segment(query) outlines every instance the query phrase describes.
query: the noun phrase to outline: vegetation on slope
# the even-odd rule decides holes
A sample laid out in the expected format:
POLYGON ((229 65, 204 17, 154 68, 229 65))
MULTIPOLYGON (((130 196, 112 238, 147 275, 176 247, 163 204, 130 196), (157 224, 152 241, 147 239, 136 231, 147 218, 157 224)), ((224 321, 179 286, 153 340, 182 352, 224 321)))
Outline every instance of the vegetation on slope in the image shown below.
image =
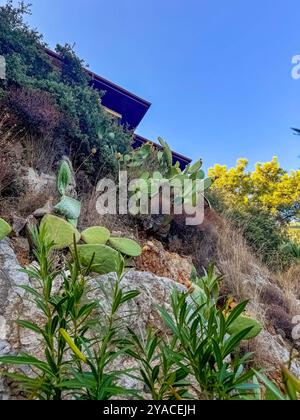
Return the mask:
POLYGON ((95 179, 101 174, 112 173, 117 170, 117 163, 115 157, 116 152, 124 153, 129 147, 132 136, 131 132, 124 128, 106 113, 101 104, 101 94, 90 86, 90 80, 84 69, 84 62, 78 58, 70 45, 57 46, 56 50, 62 60, 62 67, 57 67, 51 62, 44 49, 45 45, 40 34, 28 26, 24 20, 25 15, 30 12, 28 6, 21 2, 18 7, 14 7, 12 1, 8 1, 6 5, 0 7, 0 54, 5 57, 7 68, 6 81, 0 81, 1 108, 6 108, 15 118, 18 124, 26 127, 26 132, 36 137, 43 137, 45 143, 50 143, 54 140, 57 148, 71 157, 75 168, 82 168, 95 179))
MULTIPOLYGON (((40 360, 30 355, 3 357, 0 362, 7 364, 27 364, 38 375, 8 374, 21 383, 28 394, 38 399, 60 399, 68 396, 79 399, 107 399, 117 396, 143 397, 139 390, 121 387, 119 381, 125 375, 134 376, 153 399, 205 398, 210 399, 297 399, 300 383, 286 369, 282 370, 285 395, 259 372, 254 372, 251 355, 243 353, 243 341, 259 333, 260 323, 245 315, 246 302, 230 306, 230 302, 251 298, 253 304, 258 304, 253 291, 254 271, 249 268, 258 264, 234 226, 242 231, 247 242, 262 262, 274 271, 288 267, 299 258, 299 248, 290 243, 286 231, 286 222, 298 218, 300 170, 287 174, 274 158, 272 162, 257 165, 254 172, 246 172, 247 161, 241 160, 233 170, 217 165, 209 172, 215 182, 209 198, 212 205, 224 217, 220 217, 212 210, 206 211, 204 224, 196 227, 187 227, 172 217, 163 221, 165 243, 171 248, 173 242, 180 241, 178 252, 191 255, 198 272, 204 272, 203 276, 192 273, 190 291, 173 294, 170 314, 160 308, 159 313, 171 333, 167 336, 158 331, 143 332, 144 340, 123 323, 119 323, 118 311, 122 309, 122 304, 136 297, 136 291, 123 292, 120 286, 125 264, 122 256, 133 257, 140 254, 141 249, 137 243, 126 238, 112 237, 106 228, 97 226, 82 231, 83 244, 72 246, 73 234, 81 236, 75 228, 80 214, 80 203, 65 193, 70 176, 62 170, 58 187, 61 200, 54 210, 66 219, 45 215, 39 230, 34 230, 35 256, 39 264, 26 269, 28 276, 38 279, 41 287, 29 290, 36 304, 44 313, 44 324, 19 320, 19 325, 39 334, 44 344, 44 358, 40 360), (115 270, 119 279, 112 287, 111 311, 101 333, 93 328, 97 301, 86 301, 86 283, 91 271, 103 274, 115 270), (115 358, 127 355, 139 365, 135 372, 108 370, 115 358), (58 251, 64 262, 68 257, 68 265, 53 266, 54 246, 61 247, 70 246, 70 253, 58 251), (210 261, 217 262, 219 270, 225 274, 224 282, 209 266, 210 261), (59 277, 65 279, 60 289, 53 287, 59 277), (262 388, 259 382, 263 382, 269 393, 262 388), (245 275, 251 277, 252 283, 245 280, 245 275), (192 381, 194 394, 190 395, 192 381), (67 239, 60 237, 67 232, 67 239)), ((162 141, 163 151, 154 151, 149 144, 130 154, 131 133, 108 116, 101 105, 101 95, 91 87, 84 65, 68 44, 55 49, 62 59, 62 67, 55 67, 45 52, 41 35, 23 23, 28 7, 21 2, 16 9, 9 0, 6 5, 0 7, 0 54, 5 56, 7 63, 7 79, 1 83, 0 147, 0 198, 13 197, 15 210, 20 212, 21 200, 16 201, 11 186, 13 182, 17 186, 18 159, 12 156, 16 138, 24 143, 26 155, 30 149, 40 162, 36 169, 48 171, 46 160, 54 167, 63 153, 70 156, 76 171, 80 169, 95 181, 99 175, 116 172, 119 166, 131 167, 132 174, 144 175, 146 181, 152 173, 159 170, 170 179, 177 178, 203 179, 207 190, 212 182, 201 169, 201 161, 183 171, 172 164, 169 146, 162 141)), ((273 290, 272 282, 261 294, 268 317, 276 320, 282 333, 290 340, 292 309, 281 289, 273 290)), ((2 240, 12 229, 1 219, 2 240)), ((29 194, 27 204, 38 207, 37 198, 29 194)), ((282 278, 289 273, 298 273, 295 263, 288 272, 282 271, 282 278)), ((93 201, 91 220, 95 224, 95 206, 93 201)), ((26 219, 32 212, 26 208, 22 214, 26 219)))
POLYGON ((243 235, 254 252, 271 268, 275 270, 288 267, 293 261, 294 254, 284 251, 283 246, 292 240, 289 236, 289 222, 299 219, 300 199, 300 170, 293 171, 289 173, 280 167, 278 160, 274 157, 271 162, 257 163, 254 171, 247 171, 247 159, 238 160, 236 167, 228 169, 226 166, 216 165, 208 171, 214 181, 212 189, 211 199, 216 208, 230 220, 234 226, 243 231, 243 235))

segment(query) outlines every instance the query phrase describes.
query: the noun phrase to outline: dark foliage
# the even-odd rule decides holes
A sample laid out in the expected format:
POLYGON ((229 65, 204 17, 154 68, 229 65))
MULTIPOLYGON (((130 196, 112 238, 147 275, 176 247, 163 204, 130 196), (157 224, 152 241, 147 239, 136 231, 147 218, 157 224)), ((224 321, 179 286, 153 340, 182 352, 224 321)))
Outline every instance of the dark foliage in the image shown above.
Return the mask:
POLYGON ((271 323, 274 327, 277 333, 290 340, 292 340, 292 336, 291 333, 293 329, 292 318, 281 306, 276 305, 272 305, 267 308, 266 315, 267 318, 271 323))
POLYGON ((56 129, 58 131, 63 120, 62 115, 55 103, 51 95, 47 92, 36 89, 26 88, 11 88, 3 101, 7 109, 13 110, 21 125, 38 134, 43 134, 45 135, 50 134, 54 135, 56 129))
POLYGON ((292 262, 292 259, 282 251, 282 244, 289 239, 288 238, 284 228, 270 213, 261 210, 251 206, 247 211, 239 210, 231 210, 227 211, 229 219, 233 222, 233 225, 241 229, 246 240, 249 245, 255 252, 258 257, 272 269, 285 268, 292 262))
POLYGON ((11 102, 11 112, 16 112, 26 124, 47 132, 55 126, 55 136, 59 138, 61 143, 65 143, 72 159, 75 169, 83 168, 95 182, 98 176, 116 172, 117 164, 115 152, 125 153, 131 144, 132 133, 122 126, 107 114, 101 104, 101 94, 90 86, 90 80, 83 66, 83 62, 78 58, 70 45, 57 46, 56 50, 61 58, 62 65, 58 67, 51 62, 45 51, 42 36, 24 23, 24 15, 30 11, 27 5, 22 2, 15 8, 12 1, 8 1, 5 6, 0 6, 0 55, 5 56, 7 67, 7 78, 0 87, 0 94, 5 101, 11 102), (16 91, 20 93, 20 104, 17 104, 13 95, 16 91), (63 124, 58 123, 59 115, 63 115, 63 124), (96 153, 91 153, 92 149, 96 149, 96 153), (29 104, 25 103, 28 95, 29 104), (48 107, 46 103, 49 97, 48 107))

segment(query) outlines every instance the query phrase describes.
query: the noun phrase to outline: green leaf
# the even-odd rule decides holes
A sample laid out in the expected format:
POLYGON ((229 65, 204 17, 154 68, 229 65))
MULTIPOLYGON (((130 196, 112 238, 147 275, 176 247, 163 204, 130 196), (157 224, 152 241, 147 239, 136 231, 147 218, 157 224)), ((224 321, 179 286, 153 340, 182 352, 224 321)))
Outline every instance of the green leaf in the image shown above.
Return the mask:
POLYGON ((223 358, 224 358, 234 350, 239 344, 248 334, 251 331, 252 327, 249 327, 232 336, 231 337, 228 341, 227 341, 222 353, 223 358))
POLYGON ((242 330, 246 328, 251 327, 251 329, 248 334, 244 339, 251 339, 255 337, 260 333, 262 329, 262 325, 256 320, 252 318, 244 316, 240 316, 232 322, 227 329, 228 333, 232 335, 237 333, 242 330))
POLYGON ((59 249, 63 249, 69 246, 73 243, 74 237, 74 233, 76 237, 76 241, 79 241, 81 236, 77 230, 69 223, 65 220, 61 218, 51 214, 46 214, 43 218, 40 225, 40 230, 44 231, 45 235, 45 240, 51 243, 54 243, 55 248, 59 249))
POLYGON ((81 307, 78 313, 78 318, 85 317, 89 315, 90 315, 91 312, 97 307, 97 303, 96 302, 92 302, 92 303, 87 304, 81 307))
MULTIPOLYGON (((35 296, 36 297, 40 298, 41 296, 41 294, 35 289, 31 287, 24 285, 23 285, 19 286, 19 287, 31 294, 35 296)), ((27 272, 26 270, 22 270, 22 272, 27 272)))
POLYGON ((140 292, 136 290, 132 290, 134 291, 128 291, 130 292, 123 293, 122 298, 120 303, 122 304, 129 300, 131 300, 140 295, 140 292))
POLYGON ((68 344, 76 356, 84 362, 87 363, 87 359, 85 355, 81 352, 74 342, 65 329, 61 328, 60 328, 59 332, 68 344))
POLYGON ((4 219, 0 218, 0 241, 10 234, 10 233, 12 230, 11 226, 7 223, 4 219))
POLYGON ((206 178, 204 181, 204 189, 205 191, 210 188, 213 183, 211 178, 206 178))
POLYGON ((53 374, 57 374, 58 370, 58 369, 48 348, 46 348, 45 351, 46 358, 49 365, 53 373, 53 374))
POLYGON ((123 254, 133 257, 137 257, 141 255, 142 251, 142 249, 140 245, 135 241, 131 239, 125 238, 110 237, 109 240, 109 245, 116 250, 122 253, 123 254))
POLYGON ((77 248, 79 259, 81 264, 86 267, 90 267, 92 272, 96 272, 100 274, 105 274, 117 271, 117 264, 119 260, 119 256, 117 251, 108 246, 99 244, 93 245, 83 244, 85 245, 78 245, 77 248), (93 259, 92 265, 90 264, 92 259, 93 259))
POLYGON ((197 173, 200 169, 202 165, 202 160, 200 159, 197 161, 190 167, 189 172, 191 174, 197 173))
POLYGON ((162 318, 165 323, 171 330, 174 334, 175 335, 179 334, 178 333, 177 328, 172 318, 164 308, 160 307, 158 307, 158 309, 160 313, 162 318))
POLYGON ((43 334, 43 332, 41 328, 37 325, 28 321, 22 320, 17 320, 16 323, 20 326, 24 328, 30 329, 38 334, 43 334))
POLYGON ((53 373, 49 367, 48 364, 32 356, 24 354, 25 355, 15 356, 0 356, 0 363, 14 365, 14 364, 21 365, 26 365, 33 366, 50 375, 53 376, 53 373))
POLYGON ((152 373, 152 381, 154 384, 157 379, 159 374, 160 368, 160 367, 161 366, 157 365, 153 368, 152 373))
POLYGON ((57 314, 52 320, 51 325, 51 333, 53 336, 55 332, 59 322, 59 318, 57 314))
POLYGON ((273 395, 277 400, 286 400, 286 399, 277 386, 273 383, 264 375, 257 371, 254 371, 255 374, 261 381, 266 387, 273 395))
POLYGON ((219 369, 221 369, 221 368, 223 364, 223 360, 222 356, 221 351, 217 342, 215 341, 217 340, 212 339, 213 347, 214 350, 213 355, 215 358, 219 369))
POLYGON ((240 314, 244 312, 249 301, 244 301, 236 306, 231 312, 229 316, 227 317, 226 322, 226 330, 230 325, 230 324, 236 320, 240 315, 240 314))
POLYGON ((66 196, 62 196, 62 197, 59 203, 54 207, 54 211, 60 215, 64 216, 67 219, 71 219, 69 220, 75 221, 79 218, 81 210, 81 203, 77 200, 73 198, 66 196))
POLYGON ((148 387, 151 392, 152 386, 144 370, 142 369, 140 369, 140 372, 143 378, 144 382, 148 387))
POLYGON ((65 194, 67 188, 71 181, 72 177, 71 170, 69 165, 66 161, 62 161, 60 165, 57 177, 57 188, 60 194, 63 195, 65 194))
POLYGON ((150 343, 147 356, 149 361, 151 360, 156 349, 158 344, 158 338, 155 336, 153 336, 150 341, 150 343))
POLYGON ((106 244, 110 236, 110 232, 107 228, 100 226, 95 226, 87 229, 82 232, 82 238, 85 243, 90 244, 106 244))

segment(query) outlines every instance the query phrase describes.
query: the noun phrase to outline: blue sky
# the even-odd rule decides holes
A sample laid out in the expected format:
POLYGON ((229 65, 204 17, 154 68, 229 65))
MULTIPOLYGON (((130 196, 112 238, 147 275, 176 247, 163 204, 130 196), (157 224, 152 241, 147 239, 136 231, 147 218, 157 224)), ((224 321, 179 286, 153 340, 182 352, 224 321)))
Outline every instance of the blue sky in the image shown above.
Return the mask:
POLYGON ((300 53, 300 0, 113 0, 31 0, 33 15, 27 20, 44 34, 45 39, 51 47, 64 42, 75 43, 77 52, 89 65, 92 70, 152 102, 152 106, 137 132, 153 140, 159 135, 165 138, 175 150, 193 158, 203 157, 206 168, 218 162, 232 166, 238 157, 247 157, 252 165, 257 161, 268 161, 276 154, 285 169, 295 169, 300 167, 300 138, 291 134, 290 126, 300 126, 300 80, 294 80, 291 76, 291 57, 300 53))

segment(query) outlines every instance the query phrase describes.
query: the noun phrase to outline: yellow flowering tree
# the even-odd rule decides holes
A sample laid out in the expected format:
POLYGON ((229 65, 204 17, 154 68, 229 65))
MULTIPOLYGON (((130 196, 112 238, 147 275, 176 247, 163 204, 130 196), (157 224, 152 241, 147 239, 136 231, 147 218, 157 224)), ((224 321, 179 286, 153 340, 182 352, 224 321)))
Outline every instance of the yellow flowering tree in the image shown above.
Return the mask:
POLYGON ((209 175, 214 181, 212 188, 218 190, 227 204, 234 207, 245 207, 254 206, 270 212, 275 215, 287 212, 290 218, 299 211, 300 203, 300 170, 288 172, 282 169, 279 164, 278 160, 275 156, 270 162, 256 164, 255 171, 247 171, 248 163, 247 159, 238 159, 236 167, 228 169, 226 166, 216 165, 209 170, 209 175))

